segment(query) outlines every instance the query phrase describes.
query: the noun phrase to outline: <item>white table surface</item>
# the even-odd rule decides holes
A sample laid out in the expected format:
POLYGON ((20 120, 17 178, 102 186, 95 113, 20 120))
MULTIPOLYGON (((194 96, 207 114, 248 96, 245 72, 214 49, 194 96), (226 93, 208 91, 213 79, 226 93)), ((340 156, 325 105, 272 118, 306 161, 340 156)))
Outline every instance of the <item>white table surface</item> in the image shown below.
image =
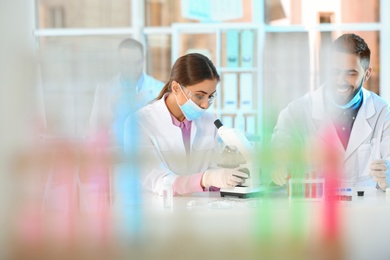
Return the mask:
MULTIPOLYGON (((265 197, 246 199, 241 199, 230 197, 221 198, 218 192, 195 193, 190 196, 182 196, 174 197, 172 210, 163 207, 162 197, 149 193, 144 193, 142 200, 141 219, 139 223, 139 235, 136 239, 141 242, 137 245, 136 251, 146 259, 196 259, 200 257, 208 259, 263 259, 274 258, 274 255, 284 259, 290 259, 298 251, 305 252, 312 249, 316 249, 310 256, 304 253, 305 259, 311 259, 312 255, 319 256, 321 251, 337 251, 333 245, 324 245, 324 224, 327 220, 327 214, 324 205, 324 201, 312 201, 290 200, 285 190, 279 190, 265 197), (214 208, 218 203, 229 208, 214 208), (196 203, 189 206, 189 202, 196 203)), ((354 188, 352 201, 340 201, 336 202, 337 236, 333 238, 336 248, 341 248, 341 259, 390 259, 390 241, 386 238, 390 232, 390 196, 386 196, 385 192, 371 188, 362 188, 365 192, 364 197, 358 197, 354 188)), ((118 225, 125 220, 118 215, 118 225)))

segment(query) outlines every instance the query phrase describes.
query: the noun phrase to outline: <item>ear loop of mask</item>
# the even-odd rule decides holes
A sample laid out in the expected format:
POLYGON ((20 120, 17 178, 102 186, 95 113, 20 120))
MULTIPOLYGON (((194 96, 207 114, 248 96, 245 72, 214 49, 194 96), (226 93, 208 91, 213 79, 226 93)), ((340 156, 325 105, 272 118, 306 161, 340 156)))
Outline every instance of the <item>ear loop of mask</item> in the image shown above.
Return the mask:
POLYGON ((188 101, 189 100, 183 90, 181 85, 179 84, 180 89, 183 94, 187 100, 188 101))
POLYGON ((179 105, 177 97, 175 96, 177 104, 186 118, 187 118, 187 120, 191 121, 201 116, 206 109, 201 108, 190 99, 187 98, 183 90, 182 91, 187 100, 183 105, 179 105))

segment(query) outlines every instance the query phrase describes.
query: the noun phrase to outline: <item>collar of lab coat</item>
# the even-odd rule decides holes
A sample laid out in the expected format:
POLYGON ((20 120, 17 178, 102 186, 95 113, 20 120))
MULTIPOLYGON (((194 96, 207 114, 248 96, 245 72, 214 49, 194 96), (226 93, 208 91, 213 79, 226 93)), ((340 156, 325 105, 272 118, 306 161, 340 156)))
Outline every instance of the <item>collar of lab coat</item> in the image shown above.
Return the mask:
MULTIPOLYGON (((336 147, 342 151, 345 151, 345 159, 347 159, 360 145, 369 135, 373 130, 367 120, 372 117, 375 113, 375 109, 374 104, 371 93, 364 88, 362 88, 363 96, 363 102, 360 108, 353 126, 351 134, 348 145, 346 151, 343 147, 341 141, 337 137, 336 147)), ((329 136, 338 136, 336 130, 331 121, 326 113, 325 108, 324 93, 325 87, 323 84, 320 88, 312 93, 312 115, 313 119, 321 121, 319 131, 320 136, 325 139, 330 137, 329 136)))
POLYGON ((363 102, 361 107, 358 113, 353 126, 349 142, 347 148, 345 158, 348 158, 352 153, 358 149, 358 148, 371 133, 373 130, 371 126, 368 121, 368 119, 375 115, 375 108, 372 96, 370 92, 363 88, 363 102))
MULTIPOLYGON (((325 93, 324 95, 325 88, 325 84, 318 89, 313 92, 312 93, 312 101, 313 99, 312 108, 312 117, 317 120, 326 120, 327 118, 327 114, 325 110, 325 93)), ((364 88, 362 88, 363 96, 363 102, 358 114, 362 113, 364 116, 364 118, 368 118, 372 117, 375 113, 375 109, 371 95, 369 91, 368 91, 364 88), (364 112, 359 112, 362 111, 364 112)))

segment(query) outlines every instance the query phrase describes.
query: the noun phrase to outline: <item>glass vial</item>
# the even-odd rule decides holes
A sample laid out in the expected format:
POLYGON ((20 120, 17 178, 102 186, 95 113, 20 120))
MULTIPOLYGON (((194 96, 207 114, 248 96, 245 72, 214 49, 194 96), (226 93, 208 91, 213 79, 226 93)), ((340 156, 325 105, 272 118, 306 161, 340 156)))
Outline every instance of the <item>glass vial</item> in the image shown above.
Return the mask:
POLYGON ((173 189, 171 184, 165 183, 167 184, 164 184, 162 193, 163 199, 163 204, 164 208, 173 208, 173 189))

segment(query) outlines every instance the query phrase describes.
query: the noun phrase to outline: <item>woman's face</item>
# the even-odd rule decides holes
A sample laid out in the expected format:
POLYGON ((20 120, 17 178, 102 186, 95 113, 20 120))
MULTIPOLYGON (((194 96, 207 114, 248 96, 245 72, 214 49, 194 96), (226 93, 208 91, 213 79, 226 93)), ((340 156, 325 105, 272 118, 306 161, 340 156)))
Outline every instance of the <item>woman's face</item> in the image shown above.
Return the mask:
POLYGON ((175 81, 172 82, 172 88, 173 94, 177 95, 178 103, 182 105, 190 99, 201 108, 206 109, 212 104, 216 95, 216 87, 218 82, 216 79, 212 80, 207 79, 199 83, 192 85, 182 85, 175 81))

